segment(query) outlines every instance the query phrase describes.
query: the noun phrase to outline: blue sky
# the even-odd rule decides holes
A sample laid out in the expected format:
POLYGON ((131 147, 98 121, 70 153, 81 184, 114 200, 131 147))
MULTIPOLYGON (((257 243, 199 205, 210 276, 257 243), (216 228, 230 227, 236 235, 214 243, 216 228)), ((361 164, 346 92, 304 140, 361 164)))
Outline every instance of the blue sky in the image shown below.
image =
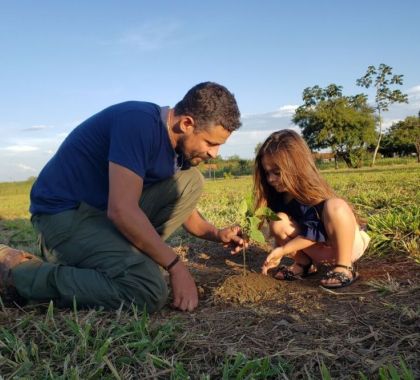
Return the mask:
POLYGON ((331 83, 342 85, 344 94, 349 95, 364 91, 355 85, 356 79, 362 76, 369 65, 388 64, 394 68, 394 73, 404 74, 404 85, 400 88, 409 95, 410 104, 393 106, 384 116, 386 126, 420 110, 420 1, 355 0, 346 2, 329 0, 307 1, 158 1, 0 1, 0 181, 22 180, 37 174, 69 132, 81 121, 109 105, 127 100, 145 100, 172 106, 196 83, 209 80, 223 84, 235 94, 243 117, 243 128, 233 134, 221 151, 222 156, 237 155, 248 158, 253 157, 254 147, 272 131, 292 126, 290 119, 296 106, 300 105, 303 88, 317 84, 323 87, 331 83))

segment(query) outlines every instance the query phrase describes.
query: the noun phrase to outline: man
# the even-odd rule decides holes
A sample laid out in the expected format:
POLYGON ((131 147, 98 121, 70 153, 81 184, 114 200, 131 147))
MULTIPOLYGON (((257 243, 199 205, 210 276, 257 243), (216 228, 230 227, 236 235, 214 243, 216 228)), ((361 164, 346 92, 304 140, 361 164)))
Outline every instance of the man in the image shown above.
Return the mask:
POLYGON ((209 81, 194 86, 173 109, 144 102, 126 102, 109 107, 86 120, 69 134, 54 156, 42 170, 31 191, 31 220, 40 237, 41 249, 46 261, 24 252, 0 245, 0 294, 7 299, 55 300, 59 305, 68 306, 75 300, 79 306, 114 308, 133 303, 152 312, 160 309, 167 300, 167 288, 159 266, 164 268, 169 272, 173 295, 173 306, 184 311, 194 309, 198 303, 197 291, 193 278, 174 252, 164 241, 181 225, 190 233, 201 238, 233 245, 236 252, 244 245, 239 227, 218 229, 202 218, 195 208, 202 190, 203 180, 196 166, 201 162, 217 156, 220 145, 240 126, 240 114, 234 97, 225 87, 209 81))

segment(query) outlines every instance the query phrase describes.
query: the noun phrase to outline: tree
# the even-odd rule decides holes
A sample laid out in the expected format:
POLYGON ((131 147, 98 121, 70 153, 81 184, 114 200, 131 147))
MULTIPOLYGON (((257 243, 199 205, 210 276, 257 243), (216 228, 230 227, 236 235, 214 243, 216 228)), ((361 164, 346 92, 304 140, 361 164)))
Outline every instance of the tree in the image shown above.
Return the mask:
POLYGON ((402 93, 399 89, 391 90, 390 86, 395 85, 403 85, 403 75, 393 75, 392 71, 392 67, 382 63, 377 68, 374 66, 369 66, 365 75, 356 81, 357 85, 363 87, 368 88, 373 85, 376 91, 375 98, 375 108, 378 114, 378 118, 379 132, 376 145, 373 156, 372 162, 372 166, 374 166, 377 153, 379 149, 383 133, 382 128, 382 121, 381 114, 388 110, 389 105, 396 103, 408 103, 407 95, 402 93))
POLYGON ((241 159, 239 155, 235 154, 235 155, 230 156, 226 159, 229 161, 237 161, 241 159))
POLYGON ((334 154, 337 162, 337 158, 342 158, 346 163, 348 167, 361 167, 362 157, 368 144, 373 142, 375 138, 375 124, 373 108, 368 106, 366 96, 362 94, 351 96, 343 96, 342 87, 335 84, 331 84, 324 89, 318 86, 309 87, 304 90, 302 96, 304 104, 297 108, 292 121, 300 127, 304 138, 312 150, 330 148, 334 154))
POLYGON ((420 164, 420 111, 418 116, 411 116, 407 117, 402 121, 398 122, 394 124, 390 127, 389 134, 397 144, 404 145, 414 145, 416 151, 417 161, 420 164))
POLYGON ((240 175, 244 175, 248 174, 251 168, 251 162, 248 160, 243 159, 239 159, 238 162, 239 173, 240 175))

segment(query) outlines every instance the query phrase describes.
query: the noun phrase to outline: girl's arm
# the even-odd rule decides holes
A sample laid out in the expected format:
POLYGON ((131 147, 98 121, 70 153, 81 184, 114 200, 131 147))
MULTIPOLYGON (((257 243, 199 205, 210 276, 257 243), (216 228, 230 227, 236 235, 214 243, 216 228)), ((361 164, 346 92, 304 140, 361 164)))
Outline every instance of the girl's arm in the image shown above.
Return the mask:
POLYGON ((281 247, 283 251, 283 255, 287 255, 292 254, 298 250, 302 250, 311 246, 317 243, 317 242, 303 237, 299 235, 289 241, 281 247))
POLYGON ((310 240, 299 235, 294 238, 286 243, 285 245, 275 248, 267 257, 263 265, 262 269, 262 273, 266 275, 269 269, 274 268, 278 266, 283 256, 290 255, 294 255, 297 251, 302 250, 311 246, 318 242, 310 240))

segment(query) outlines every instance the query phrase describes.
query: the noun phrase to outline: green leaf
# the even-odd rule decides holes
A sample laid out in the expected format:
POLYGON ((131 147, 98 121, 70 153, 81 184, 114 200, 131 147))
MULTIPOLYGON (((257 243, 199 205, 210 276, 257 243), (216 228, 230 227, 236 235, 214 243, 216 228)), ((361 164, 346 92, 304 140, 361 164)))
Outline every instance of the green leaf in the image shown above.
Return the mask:
POLYGON ((266 219, 275 221, 276 220, 280 220, 276 213, 269 208, 264 206, 257 209, 255 213, 256 216, 262 216, 266 219))
POLYGON ((281 220, 279 216, 272 210, 269 208, 267 208, 267 211, 266 216, 269 220, 278 221, 276 220, 281 220))
POLYGON ((248 217, 250 228, 251 230, 255 229, 258 229, 260 222, 261 224, 261 219, 256 216, 250 216, 252 217, 248 217))
POLYGON ((250 232, 250 236, 251 240, 261 243, 264 243, 265 241, 265 240, 264 236, 260 230, 256 229, 252 229, 250 232))

